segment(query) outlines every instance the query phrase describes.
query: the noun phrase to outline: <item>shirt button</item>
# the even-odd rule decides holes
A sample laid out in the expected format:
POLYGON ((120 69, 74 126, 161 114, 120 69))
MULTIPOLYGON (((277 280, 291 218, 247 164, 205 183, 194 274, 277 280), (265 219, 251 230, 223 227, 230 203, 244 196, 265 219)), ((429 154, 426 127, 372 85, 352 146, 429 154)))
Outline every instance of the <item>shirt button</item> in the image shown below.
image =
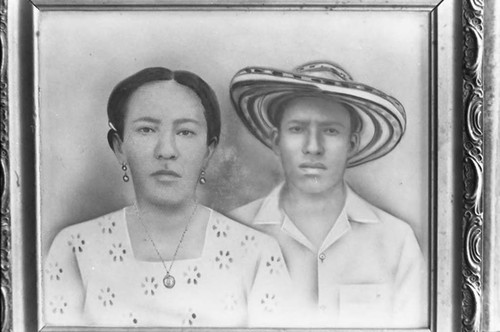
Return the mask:
POLYGON ((322 252, 319 256, 320 261, 322 262, 326 259, 326 255, 323 253, 322 252))
POLYGON ((326 310, 326 306, 324 305, 320 305, 319 308, 321 311, 325 311, 326 310))

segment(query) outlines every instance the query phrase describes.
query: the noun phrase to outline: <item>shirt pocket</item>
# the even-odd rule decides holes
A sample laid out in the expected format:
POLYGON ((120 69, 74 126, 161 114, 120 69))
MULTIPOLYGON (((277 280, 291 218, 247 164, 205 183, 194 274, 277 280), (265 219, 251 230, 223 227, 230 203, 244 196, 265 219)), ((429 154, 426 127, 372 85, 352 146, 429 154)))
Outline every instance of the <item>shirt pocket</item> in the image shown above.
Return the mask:
POLYGON ((339 320, 341 325, 347 327, 390 327, 392 314, 392 286, 388 283, 367 283, 363 284, 347 284, 339 286, 339 320))

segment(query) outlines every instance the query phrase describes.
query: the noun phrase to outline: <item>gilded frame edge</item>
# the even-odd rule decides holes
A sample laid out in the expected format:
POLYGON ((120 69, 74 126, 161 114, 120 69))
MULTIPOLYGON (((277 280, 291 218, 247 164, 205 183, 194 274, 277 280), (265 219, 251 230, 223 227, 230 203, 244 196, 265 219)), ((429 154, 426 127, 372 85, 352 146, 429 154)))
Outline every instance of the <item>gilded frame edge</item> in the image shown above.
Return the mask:
MULTIPOLYGON (((492 137, 485 136, 483 123, 484 87, 483 76, 485 23, 484 18, 484 2, 480 0, 463 0, 461 12, 462 24, 462 84, 463 106, 462 120, 463 124, 462 150, 463 156, 463 182, 461 222, 461 249, 460 297, 461 311, 459 324, 462 331, 482 331, 484 327, 484 268, 483 246, 485 205, 484 201, 485 183, 484 179, 486 168, 490 165, 485 160, 485 153, 499 151, 492 137), (493 147, 485 151, 485 143, 489 144, 493 147)), ((1 192, 2 211, 1 228, 2 235, 1 246, 1 299, 2 331, 13 331, 15 318, 20 316, 14 312, 14 284, 12 274, 13 243, 20 238, 22 226, 12 224, 12 216, 16 211, 11 210, 11 202, 15 199, 17 206, 22 206, 13 195, 13 183, 19 187, 19 175, 11 166, 11 146, 18 144, 11 139, 21 137, 12 134, 13 125, 9 117, 15 109, 20 110, 29 105, 33 108, 33 96, 22 102, 9 101, 9 97, 13 90, 20 89, 14 84, 19 84, 9 68, 9 38, 14 32, 8 21, 8 16, 30 12, 24 7, 7 0, 1 0, 0 7, 1 19, 0 23, 2 48, 1 71, 1 85, 2 89, 0 102, 2 119, 1 124, 1 170, 3 178, 1 192), (10 13, 7 5, 13 5, 10 13), (15 179, 12 178, 14 170, 15 179)), ((33 122, 32 115, 25 115, 21 118, 28 119, 29 126, 33 122)), ((33 49, 24 58, 33 60, 33 49)), ((24 245, 23 252, 33 250, 28 245, 24 245)), ((32 137, 27 133, 20 138, 27 139, 32 137)), ((364 7, 355 1, 357 9, 364 7)), ((293 3, 306 5, 305 1, 293 3)), ((495 188, 490 188, 490 192, 496 193, 495 188)), ((24 46, 24 52, 32 46, 24 46)), ((33 23, 32 16, 28 22, 33 23)), ((33 74, 32 68, 27 72, 33 74)), ((24 91, 23 95, 32 93, 24 91)), ((21 315, 26 314, 23 309, 21 315)))

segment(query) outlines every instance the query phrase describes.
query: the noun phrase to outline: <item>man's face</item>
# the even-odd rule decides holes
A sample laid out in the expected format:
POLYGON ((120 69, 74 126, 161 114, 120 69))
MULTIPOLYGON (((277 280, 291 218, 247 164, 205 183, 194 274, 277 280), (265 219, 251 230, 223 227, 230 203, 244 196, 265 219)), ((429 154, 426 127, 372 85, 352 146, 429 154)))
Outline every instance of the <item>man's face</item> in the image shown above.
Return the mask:
POLYGON ((342 105, 330 99, 315 97, 300 97, 290 101, 285 105, 279 129, 275 134, 275 152, 280 156, 287 183, 306 193, 315 194, 324 193, 342 183, 348 159, 355 151, 358 145, 358 135, 351 132, 351 118, 347 109, 342 105))

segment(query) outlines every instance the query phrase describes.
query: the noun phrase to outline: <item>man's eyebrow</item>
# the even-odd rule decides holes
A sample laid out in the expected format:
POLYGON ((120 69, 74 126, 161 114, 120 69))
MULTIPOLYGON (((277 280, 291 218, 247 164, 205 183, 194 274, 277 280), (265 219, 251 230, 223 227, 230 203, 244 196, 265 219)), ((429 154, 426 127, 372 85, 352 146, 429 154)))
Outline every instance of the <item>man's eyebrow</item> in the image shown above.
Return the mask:
MULTIPOLYGON (((327 120, 325 121, 320 121, 317 123, 321 126, 329 126, 336 125, 344 127, 346 127, 343 123, 338 121, 333 121, 327 120)), ((284 123, 291 124, 307 124, 311 123, 311 120, 307 119, 291 119, 287 121, 284 123)))
POLYGON ((295 119, 292 119, 285 121, 285 123, 294 124, 306 124, 310 123, 310 120, 295 119))
POLYGON ((133 123, 142 122, 160 123, 161 121, 159 119, 147 116, 143 117, 141 117, 134 120, 133 123))
POLYGON ((337 121, 323 121, 325 122, 320 122, 321 127, 322 126, 326 126, 337 125, 339 126, 346 127, 344 123, 337 121))

